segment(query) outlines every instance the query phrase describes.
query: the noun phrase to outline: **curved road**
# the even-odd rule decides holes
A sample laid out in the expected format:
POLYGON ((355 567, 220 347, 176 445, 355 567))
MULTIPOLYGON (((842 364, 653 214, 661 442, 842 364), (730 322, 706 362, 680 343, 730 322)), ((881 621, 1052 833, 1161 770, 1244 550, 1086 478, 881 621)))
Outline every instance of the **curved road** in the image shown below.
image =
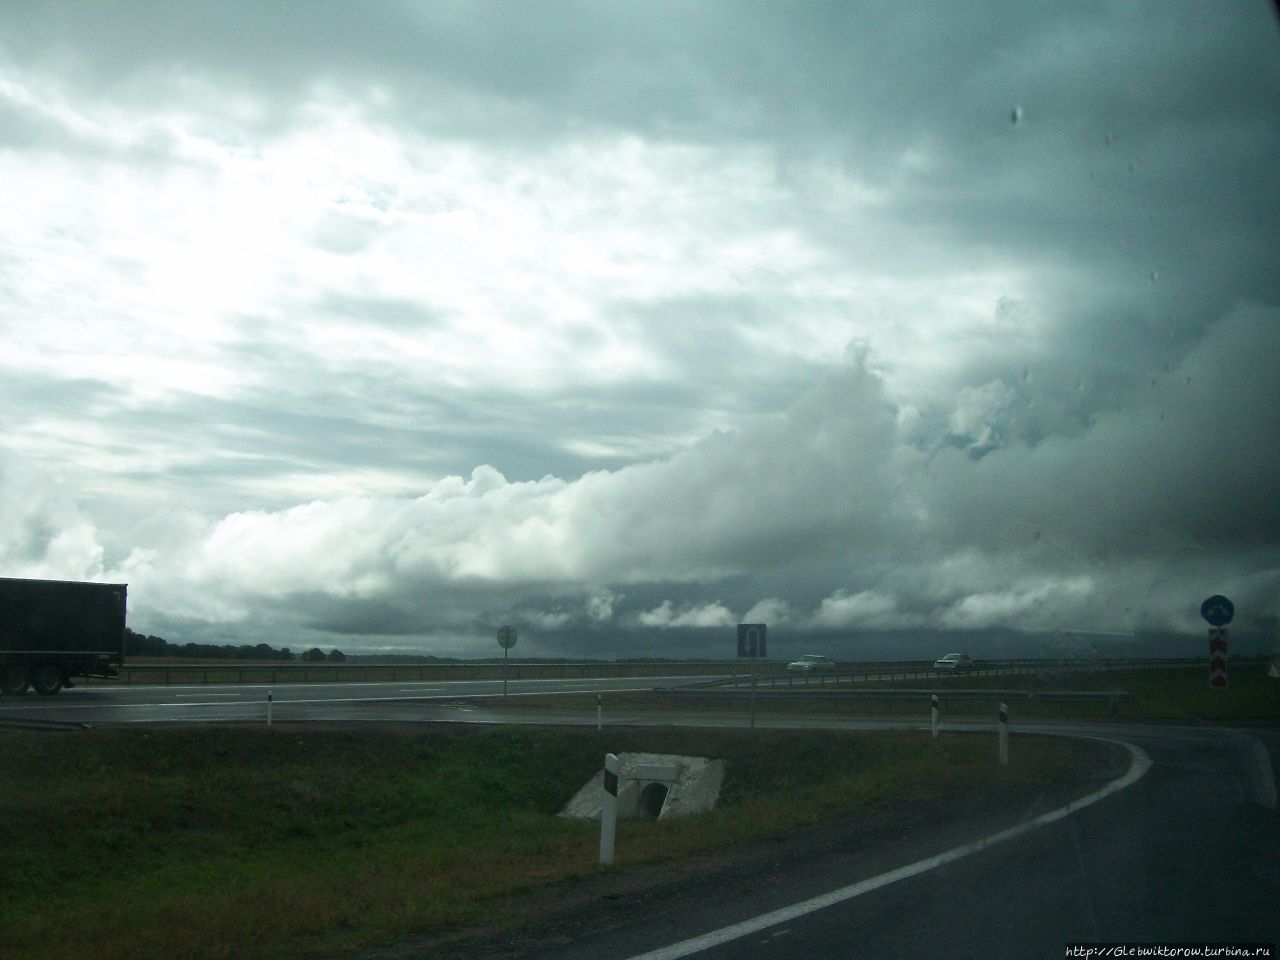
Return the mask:
MULTIPOLYGON (((817 872, 797 874, 781 865, 765 888, 707 890, 696 901, 667 905, 660 916, 544 952, 516 954, 550 960, 599 960, 605 958, 744 960, 952 957, 1063 957, 1068 943, 1267 943, 1280 941, 1280 835, 1274 770, 1280 765, 1280 725, 1241 731, 1219 726, 1141 723, 1023 723, 1012 731, 1098 736, 1134 745, 1151 758, 1151 768, 1131 786, 1073 814, 998 844, 887 883, 874 880, 899 867, 945 854, 999 827, 965 836, 925 829, 882 856, 841 855, 817 872), (817 909, 806 909, 806 901, 866 881, 867 890, 817 909), (778 923, 754 919, 782 909, 778 923)), ((319 685, 275 686, 273 709, 276 720, 444 720, 478 722, 594 723, 594 713, 555 713, 466 703, 466 698, 501 693, 501 681, 319 685)), ((31 696, 0 701, 0 722, 23 720, 104 723, 265 720, 267 687, 209 685, 194 687, 85 687, 48 699, 31 696)), ((511 692, 617 691, 697 682, 701 677, 511 682, 511 692)), ((607 710, 605 722, 745 725, 743 716, 669 713, 625 716, 607 710)), ((833 727, 926 727, 922 724, 869 720, 822 721, 833 727)), ((761 717, 757 726, 796 726, 814 722, 761 717)), ((990 724, 950 722, 943 730, 992 729, 990 724)))

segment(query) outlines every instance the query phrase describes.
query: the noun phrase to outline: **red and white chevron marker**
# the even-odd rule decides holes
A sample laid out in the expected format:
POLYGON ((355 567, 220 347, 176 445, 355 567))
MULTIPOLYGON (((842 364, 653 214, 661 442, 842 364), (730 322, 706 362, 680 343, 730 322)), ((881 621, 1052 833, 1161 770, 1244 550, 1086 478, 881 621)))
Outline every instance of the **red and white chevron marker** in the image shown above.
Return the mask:
POLYGON ((1228 685, 1227 660, 1228 654, 1228 627, 1210 627, 1209 632, 1209 662, 1210 682, 1211 688, 1225 689, 1228 685))

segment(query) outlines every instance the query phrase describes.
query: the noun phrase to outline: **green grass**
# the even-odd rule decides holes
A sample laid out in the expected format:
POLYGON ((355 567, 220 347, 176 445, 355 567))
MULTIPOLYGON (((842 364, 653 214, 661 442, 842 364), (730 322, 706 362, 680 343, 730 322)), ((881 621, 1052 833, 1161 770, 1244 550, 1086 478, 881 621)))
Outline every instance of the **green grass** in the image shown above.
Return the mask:
POLYGON ((511 728, 350 729, 203 727, 96 730, 73 734, 0 731, 0 764, 6 772, 0 803, 5 865, 0 874, 0 956, 28 958, 236 958, 318 956, 398 941, 492 914, 501 898, 597 871, 598 826, 557 819, 554 812, 598 769, 604 751, 646 750, 723 757, 729 768, 720 809, 682 821, 620 825, 618 867, 692 855, 891 805, 895 798, 948 796, 948 808, 993 791, 1032 798, 1097 757, 1097 746, 1061 741, 1015 741, 1015 764, 996 768, 992 737, 948 737, 935 743, 918 735, 652 730, 608 731, 511 728))

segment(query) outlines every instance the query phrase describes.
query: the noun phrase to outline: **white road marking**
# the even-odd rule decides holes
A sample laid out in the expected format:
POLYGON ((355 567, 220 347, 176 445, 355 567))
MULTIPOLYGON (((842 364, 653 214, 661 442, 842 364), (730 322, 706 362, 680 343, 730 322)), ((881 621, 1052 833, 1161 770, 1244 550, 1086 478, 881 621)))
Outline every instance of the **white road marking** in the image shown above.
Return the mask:
POLYGON ((628 960, 677 960, 857 897, 901 880, 921 874, 1054 822, 1130 786, 1146 774, 1152 764, 1150 757, 1138 746, 1122 741, 1112 741, 1124 746, 1131 754, 1130 768, 1126 773, 1093 793, 1024 823, 926 859, 915 862, 836 890, 672 945, 634 956, 628 960))
POLYGON ((178 699, 203 697, 206 698, 239 698, 243 695, 239 693, 205 693, 201 694, 174 694, 178 699))

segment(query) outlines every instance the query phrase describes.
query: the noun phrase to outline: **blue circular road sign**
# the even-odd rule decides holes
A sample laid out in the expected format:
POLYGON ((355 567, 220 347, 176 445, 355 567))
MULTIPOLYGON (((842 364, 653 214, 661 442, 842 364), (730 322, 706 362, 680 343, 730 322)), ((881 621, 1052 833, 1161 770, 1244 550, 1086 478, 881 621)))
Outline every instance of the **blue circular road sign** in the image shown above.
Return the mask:
POLYGON ((1218 627, 1225 626, 1232 621, 1234 614, 1234 606, 1228 598, 1220 595, 1214 595, 1205 600, 1202 604, 1200 610, 1201 615, 1211 626, 1218 627))

